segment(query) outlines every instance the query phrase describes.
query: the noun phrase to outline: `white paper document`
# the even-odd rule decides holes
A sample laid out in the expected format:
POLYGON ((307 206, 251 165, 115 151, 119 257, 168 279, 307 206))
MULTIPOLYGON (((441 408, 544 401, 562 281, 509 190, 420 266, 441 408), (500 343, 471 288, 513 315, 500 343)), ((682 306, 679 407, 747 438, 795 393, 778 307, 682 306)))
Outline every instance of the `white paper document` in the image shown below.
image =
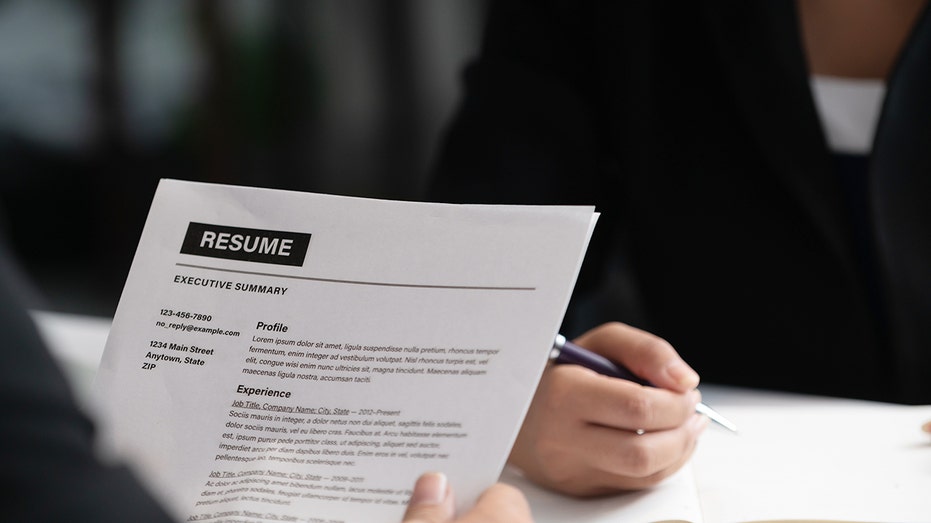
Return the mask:
POLYGON ((116 451, 130 462, 160 498, 181 521, 397 522, 401 518, 414 481, 424 471, 446 472, 462 509, 498 477, 533 394, 566 307, 597 216, 590 206, 471 206, 388 201, 163 180, 157 190, 108 339, 95 385, 105 432, 116 451))

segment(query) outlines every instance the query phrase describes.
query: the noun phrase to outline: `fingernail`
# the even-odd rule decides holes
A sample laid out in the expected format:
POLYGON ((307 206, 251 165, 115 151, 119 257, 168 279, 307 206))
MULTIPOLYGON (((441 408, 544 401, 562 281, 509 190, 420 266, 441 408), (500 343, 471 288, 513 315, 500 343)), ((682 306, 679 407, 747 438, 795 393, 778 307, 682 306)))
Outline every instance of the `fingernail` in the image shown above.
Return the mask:
POLYGON ((443 503, 447 496, 448 484, 447 478, 444 474, 436 472, 430 472, 424 474, 417 480, 409 503, 411 506, 422 505, 437 505, 443 503))
POLYGON ((931 434, 931 421, 929 421, 922 426, 922 430, 927 433, 931 434))
POLYGON ((697 387, 699 382, 699 378, 698 374, 681 360, 677 360, 670 363, 666 368, 667 374, 680 386, 685 389, 691 389, 697 387))

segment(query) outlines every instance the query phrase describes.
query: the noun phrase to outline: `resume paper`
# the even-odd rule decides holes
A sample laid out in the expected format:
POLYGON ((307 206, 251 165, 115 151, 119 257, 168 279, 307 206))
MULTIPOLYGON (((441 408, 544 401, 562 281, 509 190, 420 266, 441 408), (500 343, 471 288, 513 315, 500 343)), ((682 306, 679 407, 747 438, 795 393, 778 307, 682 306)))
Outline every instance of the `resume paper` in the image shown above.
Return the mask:
POLYGON ((445 471, 462 510, 498 478, 548 358, 598 215, 592 207, 459 205, 389 201, 165 180, 158 187, 112 326, 95 385, 105 435, 111 448, 133 465, 141 477, 180 521, 239 522, 265 521, 331 523, 400 521, 416 478, 425 471, 445 471))

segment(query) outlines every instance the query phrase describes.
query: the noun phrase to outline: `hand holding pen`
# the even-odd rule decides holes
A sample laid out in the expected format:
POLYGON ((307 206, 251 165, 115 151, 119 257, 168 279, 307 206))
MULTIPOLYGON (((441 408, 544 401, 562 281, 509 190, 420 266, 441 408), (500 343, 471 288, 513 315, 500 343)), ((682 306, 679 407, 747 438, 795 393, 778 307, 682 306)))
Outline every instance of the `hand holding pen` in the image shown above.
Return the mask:
POLYGON ((576 343, 629 369, 636 375, 649 381, 656 387, 645 387, 631 381, 609 377, 579 365, 551 365, 545 371, 510 458, 510 463, 523 471, 528 478, 549 488, 573 495, 586 496, 646 488, 655 485, 679 469, 692 454, 698 437, 707 425, 707 417, 694 413, 702 397, 695 389, 700 379, 666 341, 644 331, 619 323, 608 323, 595 328, 577 339, 576 343))
MULTIPOLYGON (((636 375, 626 368, 598 354, 587 350, 569 341, 563 335, 557 335, 550 356, 551 360, 559 364, 573 364, 582 366, 606 376, 627 380, 644 386, 655 387, 652 383, 636 375)), ((707 416, 712 421, 733 432, 738 432, 735 424, 710 407, 703 403, 697 403, 696 412, 707 416)), ((638 429, 637 434, 642 435, 646 431, 642 429, 638 429)))

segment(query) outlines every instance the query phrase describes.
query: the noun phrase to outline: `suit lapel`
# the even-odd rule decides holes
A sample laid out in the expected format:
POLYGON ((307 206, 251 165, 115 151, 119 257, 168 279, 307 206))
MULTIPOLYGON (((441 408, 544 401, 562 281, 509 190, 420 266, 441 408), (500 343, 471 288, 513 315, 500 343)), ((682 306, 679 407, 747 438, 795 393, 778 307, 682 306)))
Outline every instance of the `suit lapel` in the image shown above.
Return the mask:
POLYGON ((919 20, 899 60, 889 83, 874 146, 873 161, 870 177, 876 220, 876 227, 881 261, 884 265, 896 344, 899 379, 903 400, 930 402, 927 383, 931 369, 931 232, 931 111, 931 5, 919 20))
POLYGON ((810 92, 807 67, 801 45, 797 15, 793 1, 768 0, 764 2, 731 1, 708 1, 706 6, 724 70, 728 72, 734 98, 773 172, 781 179, 788 191, 806 211, 818 229, 850 271, 855 270, 851 253, 849 232, 832 164, 810 92))

